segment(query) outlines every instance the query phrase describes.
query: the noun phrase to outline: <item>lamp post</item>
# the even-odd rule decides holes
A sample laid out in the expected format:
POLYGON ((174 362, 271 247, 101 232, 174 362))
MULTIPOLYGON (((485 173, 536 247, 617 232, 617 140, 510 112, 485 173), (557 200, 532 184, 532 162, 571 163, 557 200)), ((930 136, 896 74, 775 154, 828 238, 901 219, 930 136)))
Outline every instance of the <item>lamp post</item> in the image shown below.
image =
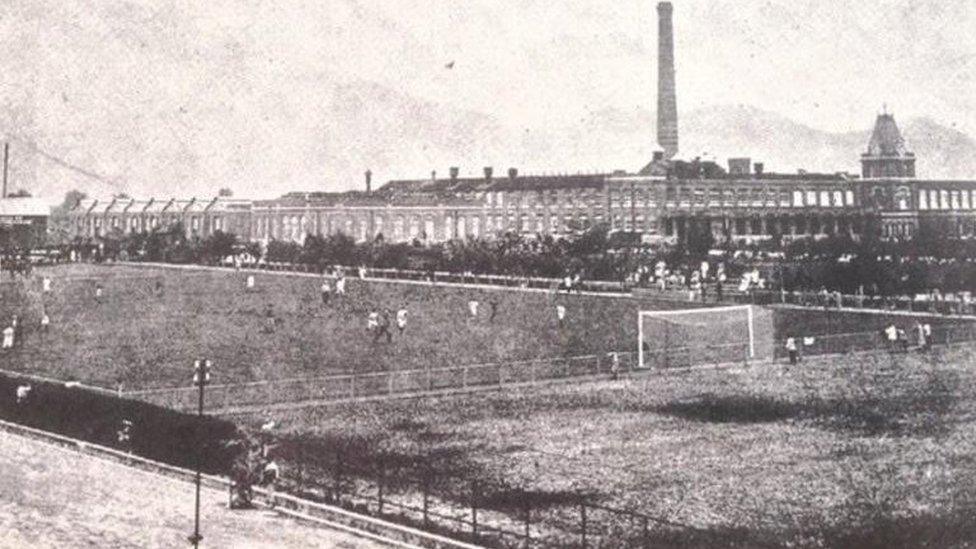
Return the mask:
MULTIPOLYGON (((194 361, 194 371, 193 382, 199 388, 198 407, 198 428, 202 426, 202 422, 204 398, 204 387, 209 382, 212 365, 210 359, 199 359, 194 361)), ((198 447, 196 463, 195 486, 195 512, 194 533, 188 539, 194 548, 199 548, 199 543, 204 538, 200 533, 200 502, 201 482, 202 478, 201 471, 201 461, 198 447)))

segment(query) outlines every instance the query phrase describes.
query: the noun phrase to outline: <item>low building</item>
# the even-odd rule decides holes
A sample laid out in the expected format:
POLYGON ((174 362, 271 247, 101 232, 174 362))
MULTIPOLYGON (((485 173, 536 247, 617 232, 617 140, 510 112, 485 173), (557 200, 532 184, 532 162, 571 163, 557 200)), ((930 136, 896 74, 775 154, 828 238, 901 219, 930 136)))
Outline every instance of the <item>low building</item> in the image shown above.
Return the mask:
POLYGON ((27 249, 43 245, 46 241, 51 208, 49 204, 37 198, 9 198, 0 198, 0 250, 21 249, 27 249))
POLYGON ((69 213, 70 223, 75 236, 95 240, 114 236, 165 229, 181 223, 187 238, 205 238, 217 231, 232 233, 245 237, 250 234, 251 213, 252 201, 223 197, 202 199, 194 198, 184 200, 172 198, 168 199, 151 198, 146 200, 128 198, 96 199, 82 199, 69 213))

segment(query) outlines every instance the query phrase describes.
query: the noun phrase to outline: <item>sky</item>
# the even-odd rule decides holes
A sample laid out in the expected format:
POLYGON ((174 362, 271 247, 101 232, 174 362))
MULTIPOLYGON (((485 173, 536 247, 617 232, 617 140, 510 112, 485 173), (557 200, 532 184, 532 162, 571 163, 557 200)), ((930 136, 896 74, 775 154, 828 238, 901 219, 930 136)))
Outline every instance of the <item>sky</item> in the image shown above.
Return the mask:
MULTIPOLYGON (((319 0, 192 0, 111 2, 106 0, 6 0, 0 8, 0 131, 12 144, 11 182, 45 194, 72 186, 98 194, 131 189, 163 195, 212 193, 225 185, 241 196, 272 196, 293 188, 328 190, 356 187, 365 166, 374 169, 379 180, 424 175, 426 163, 446 162, 443 150, 455 147, 469 164, 491 155, 525 156, 511 136, 574 128, 587 120, 617 119, 654 110, 656 99, 656 2, 641 0, 319 0)), ((776 0, 674 0, 679 111, 684 112, 717 105, 753 105, 819 129, 840 132, 866 129, 884 104, 902 120, 921 116, 976 136, 976 3, 971 0, 776 0)), ((568 163, 575 150, 554 143, 543 153, 554 162, 568 163)))

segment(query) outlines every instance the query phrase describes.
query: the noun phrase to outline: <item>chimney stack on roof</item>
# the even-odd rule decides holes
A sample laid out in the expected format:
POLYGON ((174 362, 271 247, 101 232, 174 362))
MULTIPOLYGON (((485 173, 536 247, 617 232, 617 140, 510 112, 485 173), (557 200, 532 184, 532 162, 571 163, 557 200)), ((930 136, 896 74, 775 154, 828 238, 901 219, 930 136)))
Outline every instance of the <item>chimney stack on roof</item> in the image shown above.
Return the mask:
POLYGON ((431 173, 431 182, 434 183, 437 181, 437 174, 436 170, 432 170, 431 173))
POLYGON ((459 174, 459 167, 453 166, 449 168, 450 179, 452 182, 456 182, 458 178, 459 174))
POLYGON ((513 167, 512 167, 508 169, 508 175, 509 179, 513 180, 517 178, 518 174, 518 172, 517 168, 513 167))
POLYGON ((487 166, 483 168, 484 176, 485 180, 490 182, 492 180, 493 172, 493 167, 489 166, 487 166))
POLYGON ((365 172, 365 187, 366 193, 371 193, 371 178, 372 174, 371 170, 367 169, 365 172))
POLYGON ((674 36, 672 16, 673 8, 671 2, 660 2, 657 7, 659 20, 658 39, 659 48, 658 73, 657 143, 664 149, 664 159, 671 160, 678 152, 678 118, 676 98, 676 87, 674 49, 674 36))

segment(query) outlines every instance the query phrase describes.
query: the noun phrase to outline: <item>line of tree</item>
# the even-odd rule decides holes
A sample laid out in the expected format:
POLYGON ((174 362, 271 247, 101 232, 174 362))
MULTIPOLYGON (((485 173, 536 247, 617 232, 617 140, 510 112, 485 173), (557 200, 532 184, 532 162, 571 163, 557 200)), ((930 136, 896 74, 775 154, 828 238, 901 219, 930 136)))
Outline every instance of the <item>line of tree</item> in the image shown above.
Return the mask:
POLYGON ((530 237, 509 233, 495 239, 471 239, 425 244, 418 240, 410 243, 389 243, 381 235, 369 242, 358 243, 350 236, 340 233, 325 236, 307 235, 303 243, 273 240, 264 245, 243 241, 234 235, 217 231, 205 238, 188 236, 182 223, 147 232, 127 234, 117 229, 97 239, 77 238, 70 242, 87 259, 161 261, 165 262, 214 264, 234 254, 244 254, 268 262, 303 264, 317 270, 323 270, 335 265, 364 265, 369 267, 550 277, 559 277, 578 274, 586 279, 621 280, 659 255, 662 251, 635 246, 632 238, 610 232, 606 225, 598 225, 563 238, 542 235, 530 237))
POLYGON ((764 270, 771 288, 817 291, 823 289, 886 295, 921 293, 934 289, 943 291, 976 290, 976 241, 919 238, 902 242, 834 236, 819 240, 802 239, 775 249, 766 244, 738 245, 726 242, 717 245, 703 233, 697 244, 653 247, 641 245, 621 233, 611 233, 606 225, 599 225, 564 238, 541 235, 530 237, 510 233, 494 239, 469 239, 430 244, 386 242, 382 236, 363 244, 342 233, 325 236, 307 235, 303 243, 272 240, 265 245, 242 241, 235 235, 218 231, 205 238, 187 237, 184 225, 178 224, 146 233, 125 234, 116 230, 95 242, 78 240, 73 243, 101 258, 186 263, 215 264, 228 256, 244 253, 267 262, 301 264, 320 271, 335 265, 364 265, 369 267, 524 276, 559 277, 578 274, 587 280, 625 280, 643 267, 648 273, 659 260, 664 260, 672 270, 689 271, 698 267, 702 261, 723 262, 730 277, 755 266, 764 270))

